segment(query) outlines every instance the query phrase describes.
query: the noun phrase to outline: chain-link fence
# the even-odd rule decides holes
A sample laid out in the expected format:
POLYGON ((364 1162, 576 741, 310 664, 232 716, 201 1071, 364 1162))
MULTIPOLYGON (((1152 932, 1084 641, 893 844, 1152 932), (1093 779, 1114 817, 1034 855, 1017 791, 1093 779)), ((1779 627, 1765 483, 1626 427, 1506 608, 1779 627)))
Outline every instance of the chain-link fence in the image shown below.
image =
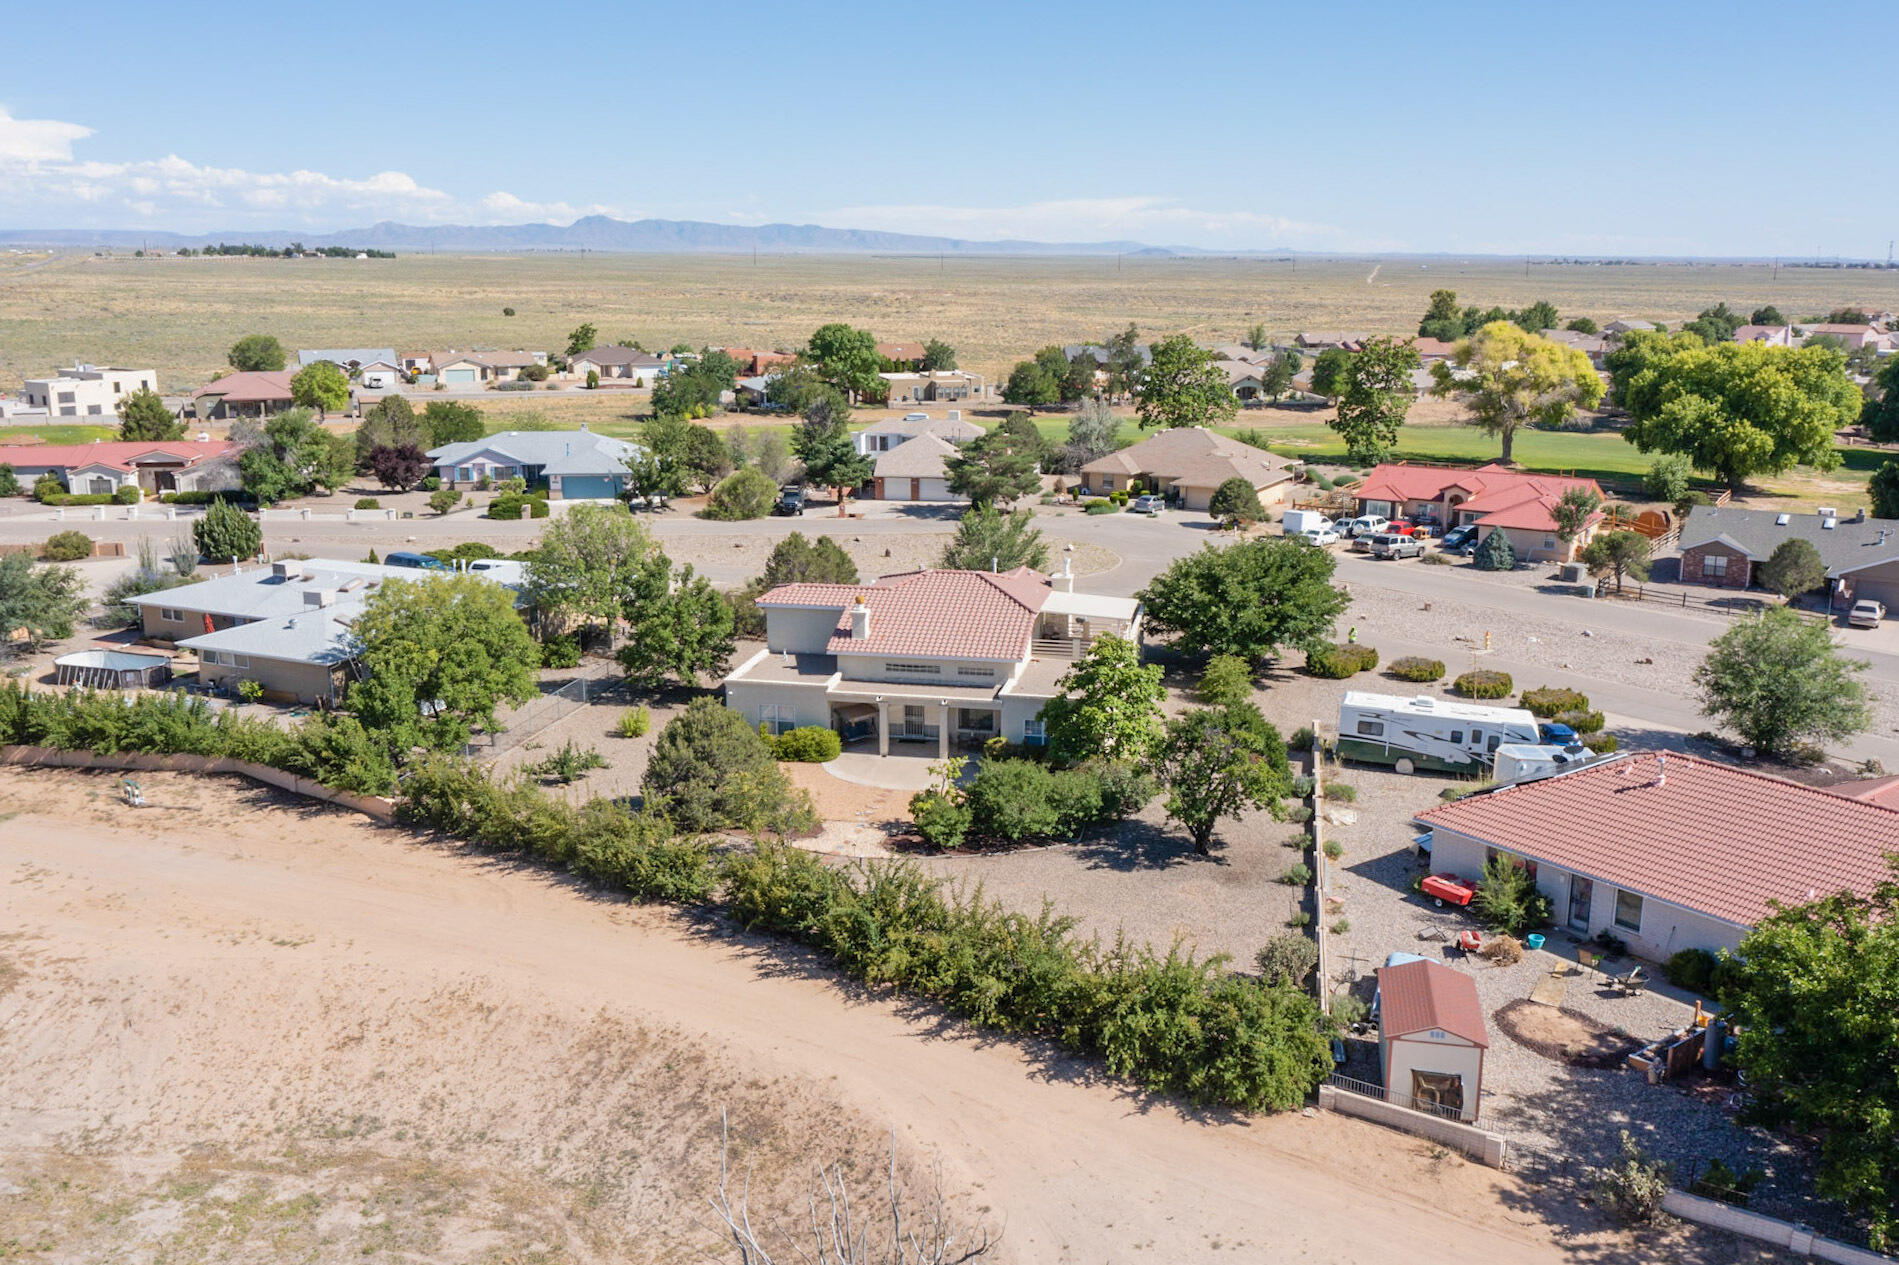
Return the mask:
POLYGON ((505 718, 505 727, 498 731, 479 735, 464 746, 463 754, 473 758, 492 759, 527 742, 572 712, 587 705, 591 693, 603 687, 584 673, 524 704, 505 718))

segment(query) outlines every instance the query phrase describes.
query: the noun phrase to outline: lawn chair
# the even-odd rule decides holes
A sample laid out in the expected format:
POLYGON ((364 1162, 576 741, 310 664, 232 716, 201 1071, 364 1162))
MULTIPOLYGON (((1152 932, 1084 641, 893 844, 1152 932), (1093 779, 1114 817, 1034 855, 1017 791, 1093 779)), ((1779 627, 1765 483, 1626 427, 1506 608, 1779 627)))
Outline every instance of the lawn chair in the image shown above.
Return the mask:
POLYGON ((138 808, 147 807, 147 802, 142 792, 142 788, 138 782, 129 778, 123 778, 122 783, 122 795, 127 806, 138 808))
POLYGON ((1601 955, 1590 950, 1578 947, 1576 954, 1579 974, 1601 973, 1601 955))

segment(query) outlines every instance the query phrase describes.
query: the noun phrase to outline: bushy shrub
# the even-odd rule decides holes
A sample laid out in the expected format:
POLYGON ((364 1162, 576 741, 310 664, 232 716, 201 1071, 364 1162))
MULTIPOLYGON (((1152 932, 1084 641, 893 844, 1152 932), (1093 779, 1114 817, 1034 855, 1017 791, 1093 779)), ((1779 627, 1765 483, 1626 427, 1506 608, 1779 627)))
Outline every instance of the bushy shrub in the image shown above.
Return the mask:
POLYGON ((1498 671, 1480 669, 1462 674, 1453 681, 1452 688, 1454 692, 1465 697, 1481 699, 1495 699, 1507 697, 1513 690, 1513 681, 1509 674, 1498 671))
POLYGON ((577 637, 570 635, 558 635, 548 638, 542 645, 542 665, 547 668, 562 669, 570 669, 578 666, 581 658, 580 646, 577 637))
POLYGON ((1309 726, 1303 726, 1296 730, 1287 738, 1286 744, 1288 752, 1308 751, 1312 749, 1315 737, 1313 729, 1309 726))
POLYGON ((1551 899, 1538 890, 1526 867, 1519 861, 1503 853, 1495 853, 1488 858, 1484 866, 1481 885, 1471 905, 1492 928, 1506 935, 1518 937, 1548 925, 1553 914, 1551 899))
POLYGON ((1566 710, 1557 713, 1553 718, 1555 722, 1568 725, 1580 735, 1589 735, 1599 732, 1605 724, 1604 714, 1598 711, 1578 710, 1566 710))
POLYGON ((1303 988, 1318 963, 1318 947, 1312 940, 1301 934, 1278 934, 1269 939, 1256 955, 1256 964, 1262 976, 1270 983, 1286 984, 1296 988, 1303 988))
POLYGON ((813 828, 817 822, 807 794, 791 786, 761 736, 738 714, 712 698, 700 697, 672 719, 658 737, 641 785, 648 804, 665 813, 680 829, 694 833, 726 829, 788 833, 813 828))
POLYGON ((135 484, 125 484, 116 489, 112 496, 112 500, 115 504, 128 506, 140 503, 142 496, 142 490, 135 484))
POLYGON ((373 497, 361 497, 356 500, 353 508, 357 510, 376 510, 381 508, 378 499, 373 497))
POLYGON ((1315 780, 1309 776, 1301 776, 1293 779, 1292 788, 1293 794, 1296 798, 1303 799, 1311 795, 1315 785, 1315 780))
POLYGON ((43 503, 51 503, 49 499, 64 495, 66 490, 59 478, 49 472, 38 476, 32 487, 32 497, 43 503))
POLYGON ((1311 867, 1302 862, 1287 867, 1280 875, 1278 881, 1284 885, 1293 886, 1302 886, 1310 883, 1313 875, 1311 867))
POLYGON ((1513 570, 1516 564, 1514 548, 1500 527, 1485 536, 1474 551, 1472 557, 1473 563, 1478 569, 1490 571, 1513 570))
POLYGON ((17 476, 17 472, 14 466, 8 462, 0 462, 0 496, 18 496, 22 494, 22 488, 17 476))
POLYGON ((1323 846, 1323 853, 1329 860, 1338 861, 1344 854, 1343 845, 1337 839, 1327 838, 1323 846))
POLYGON ((90 537, 81 532, 70 530, 57 533, 46 540, 42 546, 41 555, 44 559, 54 562, 70 562, 92 557, 94 543, 90 537))
POLYGON ((1613 734, 1605 732, 1599 732, 1592 735, 1586 745, 1592 750, 1600 754, 1610 754, 1616 752, 1619 748, 1619 739, 1613 734))
POLYGON ((842 752, 842 739, 833 729, 817 726, 805 726, 792 729, 772 739, 773 754, 777 760, 787 762, 823 763, 837 758, 842 752))
POLYGON ((639 738, 649 732, 651 727, 651 713, 647 705, 643 704, 622 714, 615 727, 615 733, 624 738, 639 738))
POLYGON ((1323 788, 1325 800, 1343 803, 1351 803, 1356 801, 1357 795, 1356 788, 1352 785, 1341 783, 1328 783, 1323 788))
POLYGON ((745 466, 729 475, 714 488, 702 513, 703 518, 722 521, 737 521, 761 518, 769 513, 780 492, 776 482, 755 467, 745 466))
POLYGON ((1705 995, 1713 991, 1721 961, 1716 955, 1704 949, 1690 948, 1679 951, 1671 956, 1664 965, 1664 972, 1669 981, 1684 990, 1705 995))
POLYGON ((1372 647, 1355 643, 1338 643, 1308 652, 1306 667, 1310 674, 1326 679, 1344 679, 1356 674, 1376 667, 1379 653, 1372 647))
POLYGON ((1415 683, 1434 683, 1444 676, 1446 668, 1442 661, 1418 656, 1406 656, 1394 661, 1388 665, 1387 670, 1390 675, 1400 680, 1415 683))
POLYGON ((959 848, 966 839, 971 823, 971 811, 960 795, 950 791, 932 789, 914 794, 908 806, 920 837, 929 845, 944 849, 959 848))
POLYGON ((1084 502, 1084 512, 1091 515, 1110 514, 1116 512, 1116 506, 1112 501, 1102 498, 1095 498, 1084 502))
POLYGON ((1575 690, 1561 687, 1541 687, 1523 691, 1519 701, 1521 706, 1540 719, 1550 719, 1562 712, 1588 709, 1589 703, 1587 696, 1575 690))
POLYGON ((1617 1164, 1594 1171, 1593 1193, 1596 1202, 1625 1225, 1647 1224, 1661 1214, 1663 1198, 1671 1187, 1672 1167, 1667 1163, 1650 1159, 1640 1148, 1626 1129, 1620 1132, 1621 1157, 1617 1164))
POLYGON ((1424 565, 1439 566, 1448 566, 1455 565, 1456 559, 1449 553, 1441 551, 1426 552, 1419 561, 1424 565))
POLYGON ((549 517, 551 511, 546 496, 530 496, 526 502, 529 519, 545 519, 549 517))
POLYGON ((508 493, 495 496, 488 506, 487 515, 491 520, 508 521, 516 521, 522 518, 526 505, 526 498, 517 493, 508 493))
POLYGON ((262 547, 262 530, 258 523, 236 506, 220 499, 214 499, 204 515, 193 524, 192 535, 201 557, 215 562, 254 557, 262 547))
POLYGON ((587 772, 607 766, 608 762, 597 749, 580 747, 570 739, 560 748, 541 761, 526 768, 529 773, 566 784, 585 776, 587 772))
POLYGON ((1093 822, 1127 816, 1143 807, 1156 793, 1152 779, 1140 767, 1093 758, 1071 769, 1055 770, 1038 760, 1018 758, 985 758, 978 762, 976 773, 962 792, 944 792, 962 802, 969 812, 969 831, 979 838, 1013 842, 1072 837, 1093 822))
POLYGON ((424 478, 418 486, 420 490, 432 493, 442 489, 442 480, 440 476, 430 475, 424 478))

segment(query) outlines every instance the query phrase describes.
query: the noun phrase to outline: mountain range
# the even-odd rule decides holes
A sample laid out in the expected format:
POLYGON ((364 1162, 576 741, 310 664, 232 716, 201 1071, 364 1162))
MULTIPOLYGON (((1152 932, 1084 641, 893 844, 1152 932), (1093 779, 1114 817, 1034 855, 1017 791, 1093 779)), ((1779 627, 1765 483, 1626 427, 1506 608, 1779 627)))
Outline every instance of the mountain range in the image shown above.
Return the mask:
POLYGON ((749 226, 662 219, 622 220, 594 214, 564 227, 546 223, 492 226, 462 225, 420 226, 384 221, 362 228, 326 234, 248 230, 223 233, 186 234, 132 229, 0 230, 0 245, 172 250, 218 243, 257 244, 277 249, 297 241, 309 247, 361 247, 412 253, 424 251, 480 252, 593 251, 627 253, 828 253, 1080 255, 1124 254, 1150 256, 1217 253, 1186 247, 1161 247, 1127 241, 1052 243, 1016 240, 987 241, 808 225, 776 224, 749 226))

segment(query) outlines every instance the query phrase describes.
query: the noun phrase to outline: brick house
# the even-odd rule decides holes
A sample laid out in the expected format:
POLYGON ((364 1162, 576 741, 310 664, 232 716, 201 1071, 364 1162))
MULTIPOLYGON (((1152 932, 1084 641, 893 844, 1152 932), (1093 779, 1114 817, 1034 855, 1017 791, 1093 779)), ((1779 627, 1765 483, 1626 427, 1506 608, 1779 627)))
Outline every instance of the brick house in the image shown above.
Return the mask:
POLYGON ((1681 577, 1684 581, 1740 590, 1755 584, 1759 567, 1788 539, 1803 539, 1813 546, 1825 565, 1831 603, 1838 607, 1866 597, 1899 607, 1899 520, 1873 519, 1862 510, 1847 518, 1830 508, 1817 513, 1745 509, 1729 506, 1695 506, 1681 528, 1681 577))

